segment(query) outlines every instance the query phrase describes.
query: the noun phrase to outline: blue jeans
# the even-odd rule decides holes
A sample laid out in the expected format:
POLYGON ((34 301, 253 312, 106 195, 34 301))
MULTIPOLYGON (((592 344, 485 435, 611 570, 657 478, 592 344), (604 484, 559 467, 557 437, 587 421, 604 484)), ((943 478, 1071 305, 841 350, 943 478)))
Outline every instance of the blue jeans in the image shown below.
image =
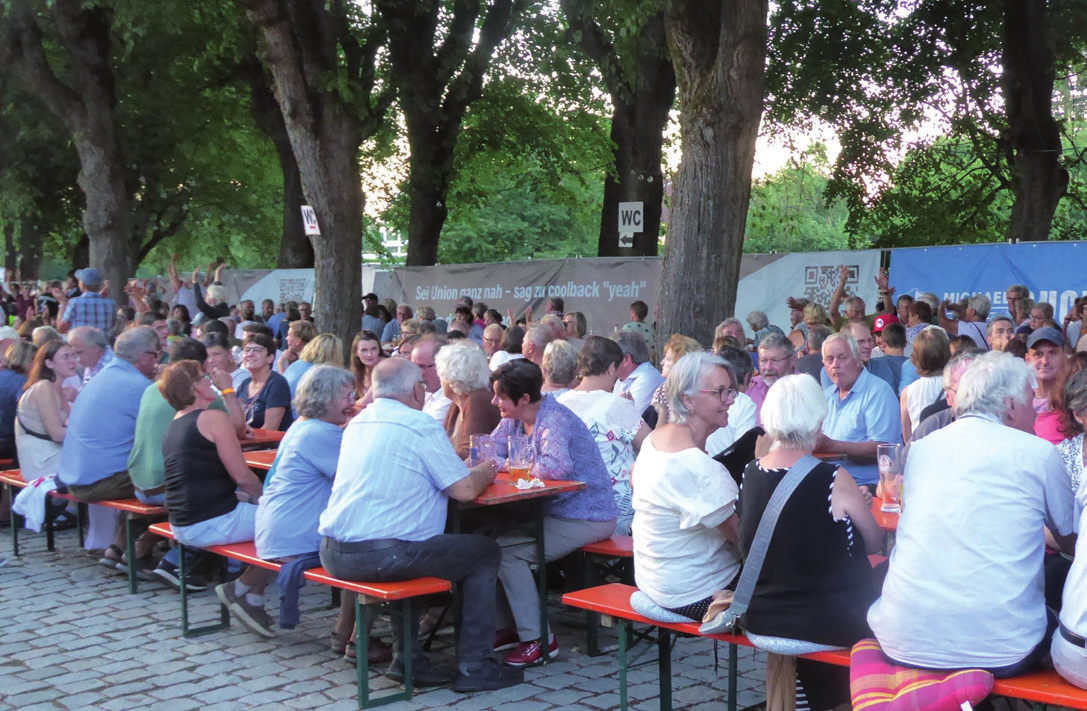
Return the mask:
MULTIPOLYGON (((333 576, 346 580, 373 582, 392 582, 430 576, 463 583, 463 594, 458 596, 454 613, 458 630, 457 649, 458 661, 463 664, 481 661, 493 657, 495 600, 501 551, 497 543, 489 537, 469 534, 440 534, 424 541, 413 542, 391 539, 357 542, 340 542, 328 537, 323 537, 320 554, 322 564, 333 576)), ((419 615, 414 609, 409 621, 410 636, 413 640, 412 659, 422 659, 422 648, 418 636, 419 615)), ((402 621, 400 615, 392 615, 398 656, 404 653, 399 647, 402 636, 402 621)))

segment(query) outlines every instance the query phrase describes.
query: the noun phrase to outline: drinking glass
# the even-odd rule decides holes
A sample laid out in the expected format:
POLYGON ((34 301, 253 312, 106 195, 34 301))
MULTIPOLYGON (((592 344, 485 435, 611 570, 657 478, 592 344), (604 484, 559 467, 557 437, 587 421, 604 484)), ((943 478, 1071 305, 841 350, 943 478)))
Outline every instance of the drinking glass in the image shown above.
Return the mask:
POLYGON ((901 511, 900 499, 904 465, 903 446, 899 444, 878 444, 877 449, 877 460, 880 476, 882 499, 881 512, 897 513, 901 511))
POLYGON ((522 480, 528 481, 532 478, 532 468, 535 463, 536 453, 532 438, 526 435, 510 435, 509 440, 509 468, 511 481, 516 482, 522 480))

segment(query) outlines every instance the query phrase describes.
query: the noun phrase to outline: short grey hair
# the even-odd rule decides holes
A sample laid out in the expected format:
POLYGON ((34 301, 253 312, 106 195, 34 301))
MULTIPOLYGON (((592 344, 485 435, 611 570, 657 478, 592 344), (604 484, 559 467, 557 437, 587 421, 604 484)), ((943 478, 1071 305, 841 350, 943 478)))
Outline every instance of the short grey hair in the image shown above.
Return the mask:
POLYGON ((320 418, 327 414, 333 401, 339 397, 344 387, 355 388, 355 378, 349 371, 330 365, 319 365, 309 369, 300 380, 292 404, 297 417, 320 418))
POLYGON ((753 310, 747 315, 746 319, 748 323, 753 331, 758 331, 766 328, 769 324, 768 316, 765 312, 758 310, 753 310))
POLYGON ((1036 383, 1035 371, 1023 360, 1008 353, 989 351, 980 356, 969 366, 960 379, 956 397, 955 410, 956 417, 972 414, 986 415, 1002 420, 1007 411, 1006 399, 1010 398, 1021 405, 1030 406, 1032 397, 1028 392, 1033 390, 1036 383))
POLYGON ((732 388, 736 387, 736 380, 732 369, 725 360, 709 352, 699 351, 686 354, 673 365, 665 382, 665 392, 670 410, 669 422, 680 424, 686 423, 690 414, 690 410, 683 401, 685 397, 693 397, 698 391, 706 373, 715 368, 723 368, 728 372, 732 388))
POLYGON ((578 368, 578 351, 571 343, 564 341, 554 341, 548 344, 543 354, 542 369, 545 383, 566 385, 575 379, 578 368))
POLYGON ((760 352, 766 349, 778 348, 782 349, 787 357, 795 354, 795 347, 793 343, 787 336, 774 332, 772 332, 763 337, 759 344, 758 349, 760 352))
POLYGON ((630 355, 632 362, 636 365, 640 365, 650 360, 650 355, 648 347, 643 336, 639 333, 632 331, 620 331, 613 334, 612 338, 620 347, 624 355, 630 355))
POLYGON ((743 323, 738 318, 730 317, 719 323, 715 329, 714 336, 714 340, 724 335, 724 329, 731 324, 736 324, 740 326, 741 330, 743 330, 743 323))
POLYGON ((772 442, 772 447, 807 450, 813 449, 828 411, 827 403, 818 381, 805 374, 784 375, 770 387, 761 409, 761 422, 772 442))
POLYGON ((382 360, 374 367, 371 385, 375 398, 385 397, 399 400, 406 397, 413 392, 416 385, 422 378, 422 370, 410 361, 404 358, 388 358, 382 360))
POLYGON ((144 352, 159 349, 159 337, 151 326, 138 326, 124 331, 115 341, 114 352, 117 357, 127 362, 134 364, 144 352))
POLYGON ((64 337, 53 327, 44 325, 33 328, 31 340, 34 345, 40 348, 52 341, 64 341, 64 337))
POLYGON ((990 313, 992 303, 990 298, 985 293, 976 293, 967 299, 967 306, 975 311, 977 316, 980 321, 985 321, 990 313))
POLYGON ((99 329, 92 326, 79 326, 72 329, 68 332, 68 342, 71 343, 73 339, 77 339, 87 346, 91 346, 104 349, 108 347, 108 339, 105 333, 99 329))
POLYGON ((929 292, 923 292, 917 299, 928 304, 932 311, 933 317, 935 317, 939 310, 940 306, 940 299, 936 294, 929 292))
POLYGON ((460 339, 440 349, 434 356, 435 364, 439 378, 450 386, 454 393, 463 395, 488 388, 490 372, 486 355, 480 346, 470 339, 460 339))
POLYGON ((525 332, 524 341, 529 341, 539 350, 544 349, 550 342, 554 340, 555 332, 551 326, 544 323, 537 322, 527 327, 525 332))
POLYGON ((227 294, 226 289, 223 285, 213 284, 208 286, 206 295, 209 302, 213 301, 217 304, 223 304, 227 302, 227 294))
POLYGON ((833 332, 831 328, 823 324, 816 324, 809 327, 808 335, 806 341, 810 352, 819 352, 823 344, 826 340, 833 332))
POLYGON ((844 299, 842 303, 847 309, 855 304, 859 303, 862 308, 866 305, 862 297, 856 295, 852 295, 844 299))
POLYGON ((953 356, 944 367, 942 380, 944 389, 947 390, 951 388, 953 383, 961 378, 962 372, 972 364, 983 352, 978 349, 972 349, 968 348, 960 351, 953 356))
POLYGON ((855 359, 860 360, 861 356, 859 347, 852 335, 845 331, 832 334, 826 338, 821 347, 821 353, 825 353, 827 346, 839 341, 842 341, 847 344, 855 359))

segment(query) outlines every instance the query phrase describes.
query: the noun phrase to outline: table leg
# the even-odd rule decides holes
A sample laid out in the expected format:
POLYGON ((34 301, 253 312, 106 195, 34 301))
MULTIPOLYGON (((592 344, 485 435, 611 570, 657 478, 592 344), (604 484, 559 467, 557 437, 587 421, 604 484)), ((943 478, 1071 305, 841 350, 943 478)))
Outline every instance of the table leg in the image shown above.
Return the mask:
POLYGON ((660 698, 660 711, 672 711, 671 659, 671 632, 661 626, 658 630, 657 640, 660 698))
POLYGON ((537 547, 537 571, 540 599, 540 626, 542 637, 541 644, 542 660, 545 664, 549 661, 550 633, 548 628, 547 593, 547 578, 546 571, 544 518, 542 515, 538 517, 536 541, 537 547))
POLYGON ((628 640, 631 630, 632 623, 630 621, 617 618, 618 626, 617 632, 618 638, 619 675, 620 697, 620 711, 627 711, 628 705, 627 673, 628 669, 628 640))
POLYGON ((737 707, 737 690, 738 662, 737 658, 738 648, 735 643, 730 643, 729 648, 728 671, 729 684, 728 699, 728 711, 736 711, 737 707))

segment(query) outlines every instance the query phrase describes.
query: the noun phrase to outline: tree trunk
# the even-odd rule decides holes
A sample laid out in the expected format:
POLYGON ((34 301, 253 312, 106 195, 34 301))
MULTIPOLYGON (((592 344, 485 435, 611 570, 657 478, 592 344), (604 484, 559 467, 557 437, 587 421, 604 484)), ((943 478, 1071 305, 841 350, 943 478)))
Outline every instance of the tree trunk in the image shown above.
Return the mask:
MULTIPOLYGON (((28 216, 22 220, 19 239, 18 262, 18 271, 20 278, 25 281, 39 280, 43 251, 43 243, 44 235, 38 223, 32 218, 28 216)), ((34 216, 40 221, 43 215, 34 216)))
POLYGON ((717 322, 733 314, 751 183, 751 173, 763 102, 768 10, 767 0, 738 0, 729 4, 710 0, 678 0, 666 12, 666 27, 678 84, 682 159, 675 183, 675 195, 664 253, 658 331, 664 335, 680 332, 709 345, 717 322))
POLYGON ((1054 59, 1046 13, 1046 0, 1004 0, 1004 54, 1002 82, 1008 126, 1008 140, 1015 156, 1013 185, 1015 190, 1008 235, 1009 241, 1039 241, 1048 239, 1055 211, 1069 184, 1069 175, 1060 162, 1062 148, 1059 128, 1052 114, 1052 102, 1055 74, 1054 59))
POLYGON ((439 0, 404 2, 400 0, 378 0, 375 4, 389 27, 390 38, 389 47, 393 81, 399 91, 399 103, 405 116, 411 153, 409 183, 410 211, 406 265, 411 266, 433 265, 437 261, 440 233, 448 213, 446 199, 453 172, 454 154, 464 116, 469 106, 481 96, 483 80, 497 47, 511 32, 524 11, 526 0, 491 0, 487 2, 455 2, 452 17, 440 17, 446 8, 439 0), (439 25, 446 28, 447 36, 440 40, 435 34, 439 25), (487 14, 481 22, 477 22, 484 6, 487 14))
POLYGON ((333 333, 348 344, 361 325, 361 268, 363 196, 358 165, 358 151, 364 137, 377 130, 392 97, 386 92, 372 99, 374 55, 381 43, 379 35, 371 34, 365 42, 359 43, 344 3, 333 0, 326 3, 286 3, 281 0, 236 0, 262 34, 263 63, 270 69, 275 83, 275 93, 301 178, 303 194, 316 213, 321 235, 312 239, 315 257, 315 318, 320 331, 333 333), (337 76, 345 82, 355 101, 346 101, 331 79, 337 76))
POLYGON ((65 84, 53 73, 45 57, 41 31, 30 8, 24 0, 17 0, 11 4, 9 44, 14 67, 29 89, 38 95, 49 110, 59 118, 71 135, 80 161, 78 183, 87 198, 82 223, 90 241, 89 265, 97 268, 114 287, 111 293, 118 306, 128 302, 122 287, 135 270, 138 244, 134 242, 130 221, 131 203, 125 177, 124 162, 115 124, 114 109, 116 101, 110 64, 111 52, 107 10, 97 7, 84 7, 81 0, 56 0, 49 5, 59 41, 71 59, 70 83, 65 84))
POLYGON ((312 268, 314 264, 314 249, 305 233, 300 208, 305 202, 301 178, 285 123, 274 93, 265 80, 265 75, 256 56, 247 56, 239 68, 250 89, 250 111, 256 123, 271 140, 276 149, 283 177, 283 215, 281 240, 277 264, 277 268, 312 268))
POLYGON ((614 147, 614 174, 609 173, 605 181, 598 252, 598 256, 618 256, 620 246, 631 247, 635 256, 657 256, 663 196, 662 148, 663 134, 675 96, 675 73, 666 48, 663 15, 655 15, 642 27, 637 75, 610 91, 613 108, 610 137, 614 147), (619 202, 643 202, 643 232, 633 234, 633 242, 620 245, 618 210, 619 202))

